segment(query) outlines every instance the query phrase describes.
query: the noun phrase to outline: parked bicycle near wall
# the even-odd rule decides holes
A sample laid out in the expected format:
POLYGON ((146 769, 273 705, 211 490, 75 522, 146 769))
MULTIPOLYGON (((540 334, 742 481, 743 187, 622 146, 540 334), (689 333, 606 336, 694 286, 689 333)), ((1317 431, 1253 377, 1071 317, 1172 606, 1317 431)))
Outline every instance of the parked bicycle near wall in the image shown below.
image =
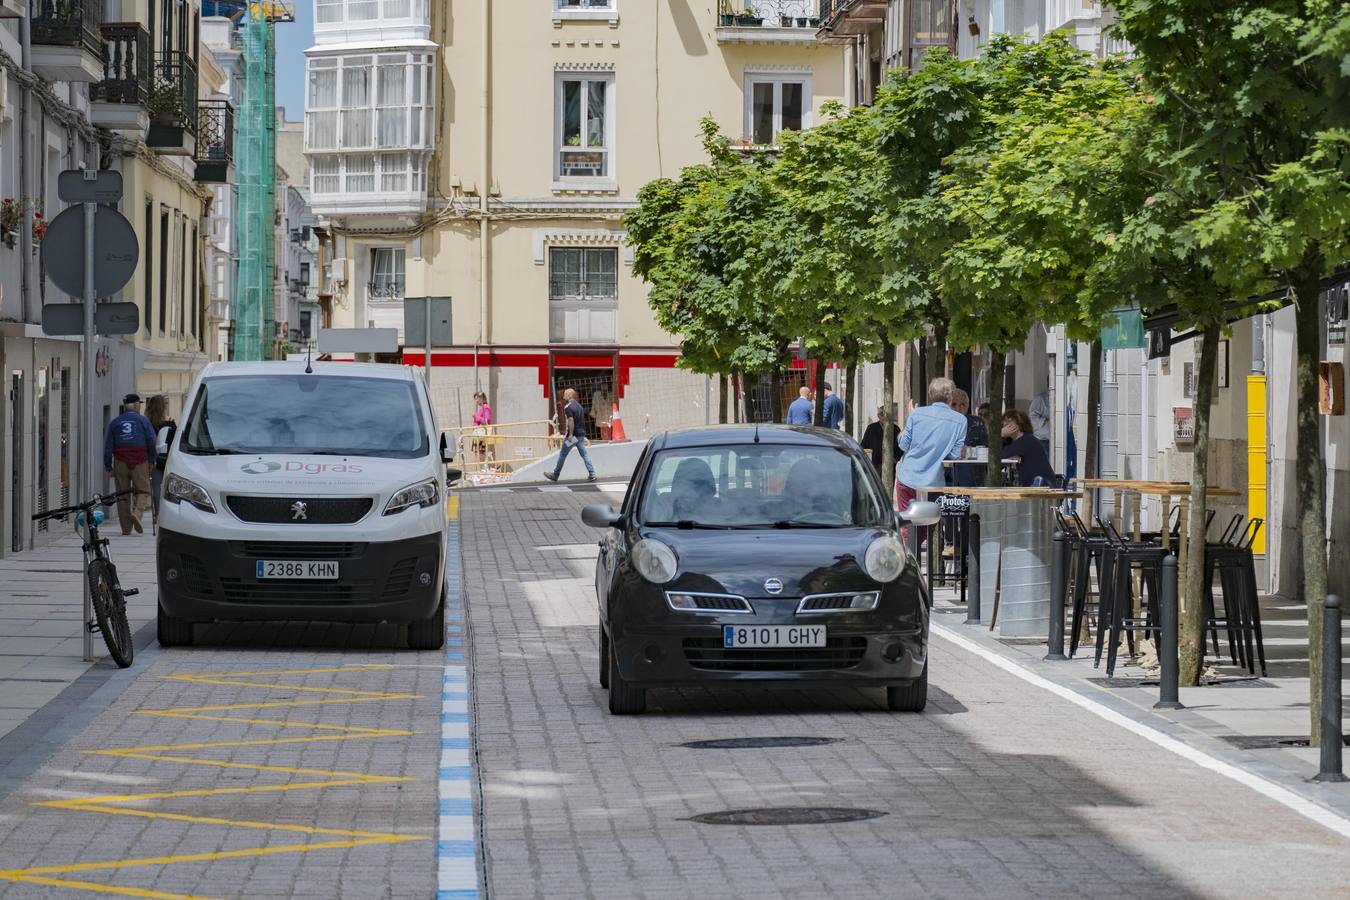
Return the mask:
POLYGON ((131 633, 126 613, 126 598, 138 594, 138 589, 123 590, 108 550, 109 541, 99 535, 98 527, 105 519, 102 507, 114 506, 119 498, 135 493, 134 488, 106 495, 95 494, 92 500, 34 515, 33 520, 63 520, 74 514, 74 529, 82 538, 86 574, 96 621, 85 623, 87 628, 101 632, 111 656, 119 667, 126 668, 132 664, 134 653, 131 633))

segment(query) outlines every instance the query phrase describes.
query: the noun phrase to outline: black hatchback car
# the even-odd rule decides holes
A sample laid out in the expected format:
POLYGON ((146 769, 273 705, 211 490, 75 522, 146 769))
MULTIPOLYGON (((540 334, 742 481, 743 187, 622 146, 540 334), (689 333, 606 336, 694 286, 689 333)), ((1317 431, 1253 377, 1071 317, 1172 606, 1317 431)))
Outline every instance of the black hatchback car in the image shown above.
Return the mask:
POLYGON ((648 688, 713 683, 859 684, 886 688, 890 709, 921 712, 926 702, 930 599, 916 561, 900 541, 901 524, 930 525, 939 519, 936 505, 919 502, 897 517, 871 463, 853 440, 835 430, 746 424, 667 432, 651 440, 638 462, 621 510, 597 504, 583 509, 583 522, 606 531, 597 559, 596 586, 600 617, 600 683, 607 688, 611 714, 642 713, 648 688))

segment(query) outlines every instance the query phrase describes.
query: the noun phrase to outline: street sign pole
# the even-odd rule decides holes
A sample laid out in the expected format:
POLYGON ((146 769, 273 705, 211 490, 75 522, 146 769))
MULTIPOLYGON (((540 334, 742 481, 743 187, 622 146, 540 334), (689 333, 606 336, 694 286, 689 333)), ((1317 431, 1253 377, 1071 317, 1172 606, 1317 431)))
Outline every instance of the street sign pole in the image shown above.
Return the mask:
MULTIPOLYGON (((433 379, 432 368, 433 333, 432 328, 432 311, 433 303, 431 297, 427 297, 424 302, 425 310, 425 376, 427 392, 430 400, 433 379)), ((432 403, 434 409, 434 401, 432 403)))
MULTIPOLYGON (((95 482, 94 478, 96 454, 102 454, 95 433, 95 318, 96 298, 94 264, 95 226, 97 203, 87 201, 83 204, 84 218, 84 311, 83 356, 84 388, 83 431, 86 436, 83 466, 82 500, 92 498, 95 482)), ((92 614, 92 601, 88 577, 82 579, 84 587, 83 648, 85 661, 92 661, 92 634, 87 626, 92 614)))

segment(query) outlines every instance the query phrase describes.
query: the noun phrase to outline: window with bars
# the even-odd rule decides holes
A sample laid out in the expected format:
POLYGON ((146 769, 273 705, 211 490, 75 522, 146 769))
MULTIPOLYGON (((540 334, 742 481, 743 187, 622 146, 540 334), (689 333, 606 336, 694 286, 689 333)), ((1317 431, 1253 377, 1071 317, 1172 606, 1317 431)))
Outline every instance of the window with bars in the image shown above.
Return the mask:
POLYGON ((550 301, 598 301, 613 302, 617 296, 617 248, 551 248, 549 257, 550 301))
POLYGON ((810 107, 810 79, 803 75, 785 75, 751 74, 746 76, 745 101, 745 135, 755 145, 766 146, 776 145, 780 132, 790 130, 800 130, 805 126, 810 107))
POLYGON ((558 10, 584 10, 588 9, 603 10, 613 10, 616 0, 554 0, 554 8, 558 10))
POLYGON ((569 74, 557 77, 555 132, 558 148, 555 165, 555 177, 561 179, 584 178, 613 178, 612 156, 614 127, 612 111, 615 79, 609 74, 569 74))
POLYGON ((404 296, 405 252, 404 248, 378 247, 371 250, 371 279, 368 285, 368 296, 375 300, 402 300, 404 296))

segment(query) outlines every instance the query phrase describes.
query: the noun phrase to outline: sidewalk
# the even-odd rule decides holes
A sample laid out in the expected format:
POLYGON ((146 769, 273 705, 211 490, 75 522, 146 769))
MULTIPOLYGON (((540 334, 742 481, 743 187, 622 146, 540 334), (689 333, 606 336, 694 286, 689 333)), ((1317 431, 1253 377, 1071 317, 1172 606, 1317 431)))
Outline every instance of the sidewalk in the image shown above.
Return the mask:
MULTIPOLYGON (((1081 643, 1073 660, 1046 662, 1047 639, 1002 638, 988 628, 988 611, 983 611, 984 625, 965 624, 966 606, 956 602, 956 590, 935 589, 934 626, 1105 707, 1264 778, 1276 782, 1331 810, 1350 817, 1350 784, 1310 784, 1319 767, 1319 749, 1295 744, 1309 735, 1306 620, 1305 607, 1273 596, 1261 599, 1268 666, 1268 677, 1253 676, 1229 663, 1225 634, 1219 634, 1224 664, 1213 667, 1201 686, 1179 688, 1183 710, 1153 710, 1159 695, 1157 670, 1148 671, 1122 655, 1113 678, 1107 679, 1104 665, 1094 669, 1095 642, 1081 643)), ((1350 699, 1350 680, 1343 681, 1343 696, 1350 699)), ((1343 643, 1343 658, 1350 655, 1350 642, 1343 643)))
MULTIPOLYGON (((83 660, 83 564, 80 541, 67 523, 52 522, 53 529, 65 529, 68 535, 49 547, 18 553, 0 560, 0 669, 0 739, 7 735, 92 668, 115 669, 100 634, 92 634, 94 663, 83 660)), ((147 533, 121 536, 114 522, 103 534, 111 540, 110 550, 124 588, 140 588, 141 594, 128 599, 128 616, 137 650, 152 640, 157 596, 154 537, 149 533, 149 514, 145 515, 147 533)))

